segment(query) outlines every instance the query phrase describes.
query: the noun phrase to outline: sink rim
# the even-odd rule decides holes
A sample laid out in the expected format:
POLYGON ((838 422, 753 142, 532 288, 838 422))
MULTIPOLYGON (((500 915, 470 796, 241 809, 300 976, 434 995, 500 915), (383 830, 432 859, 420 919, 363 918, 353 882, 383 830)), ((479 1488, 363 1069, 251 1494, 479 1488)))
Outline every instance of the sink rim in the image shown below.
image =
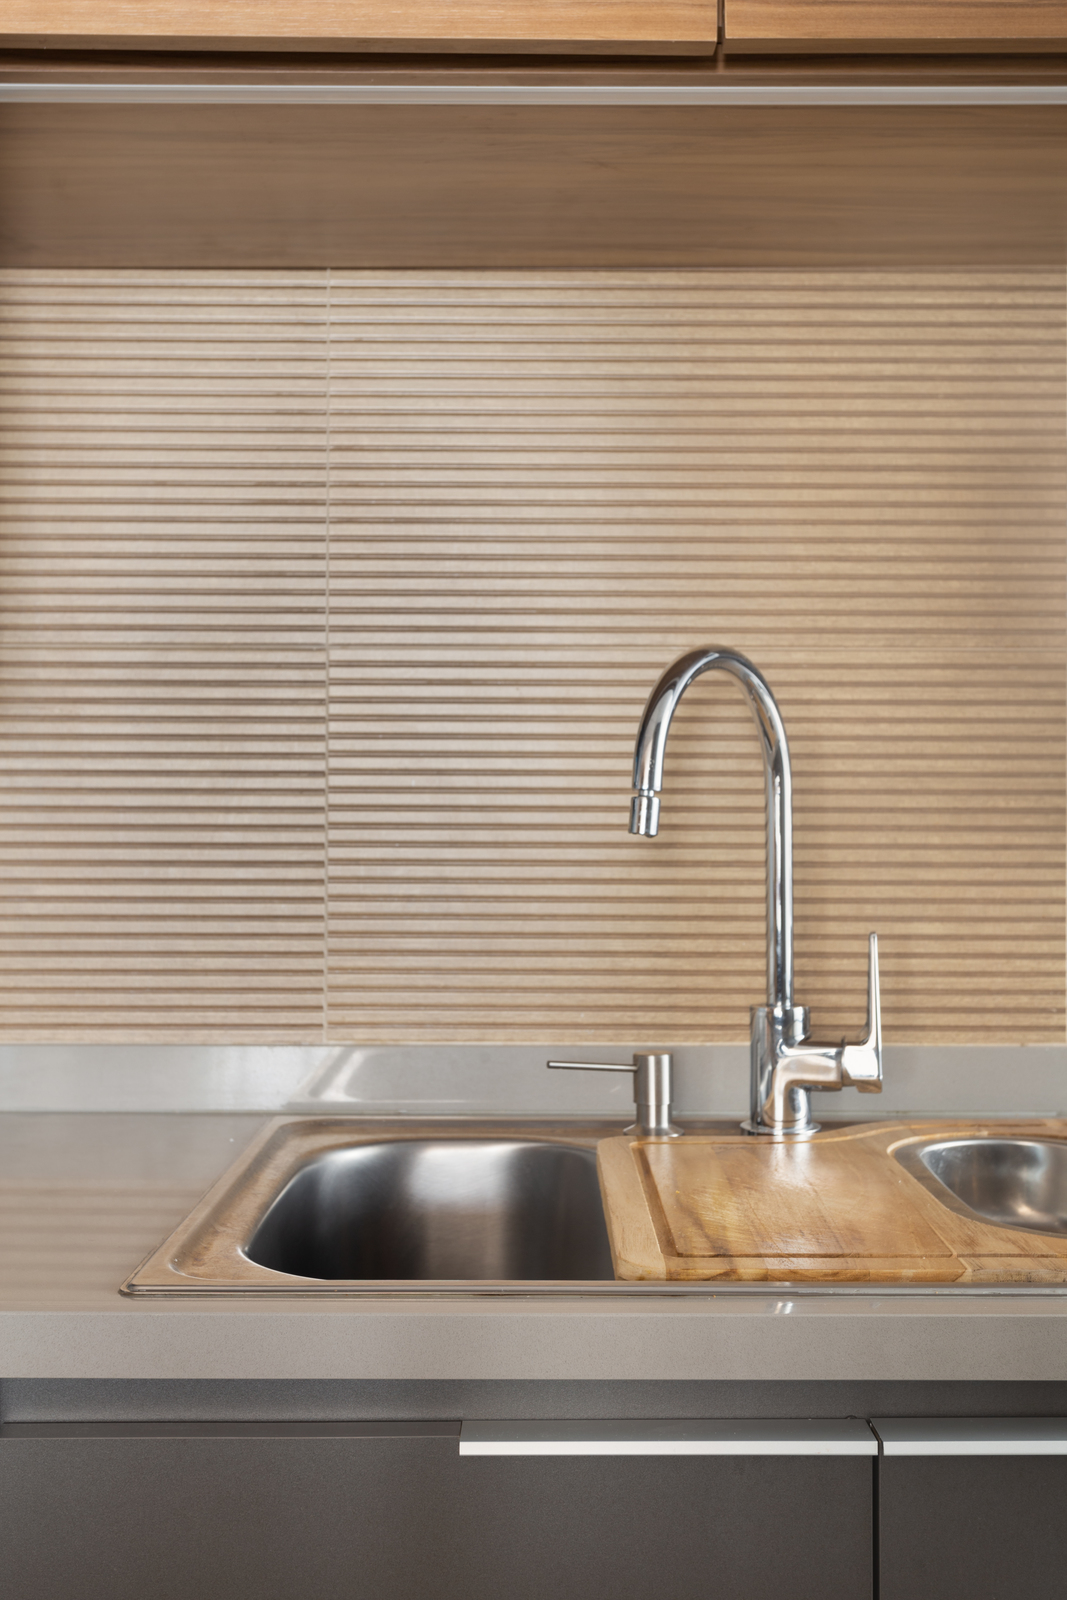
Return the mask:
POLYGON ((1067 1229, 1043 1229, 1016 1222, 995 1219, 967 1204, 927 1165, 923 1155, 932 1150, 961 1145, 986 1145, 1002 1143, 1017 1145, 1047 1145, 1067 1150, 1067 1137, 1058 1138, 1047 1133, 1010 1133, 1002 1130, 990 1131, 983 1129, 972 1132, 922 1136, 905 1141, 891 1148, 890 1155, 901 1166, 944 1208, 969 1221, 975 1221, 986 1227, 1003 1227, 1011 1231, 1062 1239, 1067 1229))

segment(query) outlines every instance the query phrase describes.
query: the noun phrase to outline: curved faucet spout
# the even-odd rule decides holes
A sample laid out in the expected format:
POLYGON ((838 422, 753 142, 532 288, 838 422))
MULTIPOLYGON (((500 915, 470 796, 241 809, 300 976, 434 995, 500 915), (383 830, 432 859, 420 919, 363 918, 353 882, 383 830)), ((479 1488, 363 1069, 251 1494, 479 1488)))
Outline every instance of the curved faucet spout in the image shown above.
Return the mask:
POLYGON ((710 647, 682 654, 664 673, 649 697, 636 739, 633 786, 638 792, 632 799, 630 832, 651 837, 657 833, 667 735, 673 715, 689 684, 706 671, 723 670, 735 678, 743 687, 759 731, 765 771, 767 804, 767 954, 769 1007, 787 1011, 793 1008, 793 907, 791 766, 785 729, 773 693, 759 670, 741 654, 728 648, 710 647))

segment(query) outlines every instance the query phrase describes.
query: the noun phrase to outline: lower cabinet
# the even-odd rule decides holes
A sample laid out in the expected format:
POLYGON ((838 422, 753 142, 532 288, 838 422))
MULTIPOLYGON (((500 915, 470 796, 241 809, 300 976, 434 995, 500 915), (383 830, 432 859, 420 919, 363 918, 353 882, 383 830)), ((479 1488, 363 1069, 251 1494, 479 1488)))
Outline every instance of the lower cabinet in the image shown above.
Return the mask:
POLYGON ((952 1459, 912 1461, 885 1460, 881 1466, 880 1600, 918 1600, 925 1595, 938 1600, 1061 1600, 1067 1592, 1067 1460, 952 1459))
POLYGON ((0 1429, 0 1592, 17 1600, 450 1600, 929 1600, 1058 1600, 1067 1593, 1067 1418, 877 1418, 861 1421, 468 1422, 447 1422, 197 1423, 5 1423, 0 1429))
POLYGON ((447 1600, 781 1600, 872 1600, 872 1460, 868 1457, 749 1455, 681 1457, 460 1457, 458 1423, 301 1425, 7 1424, 0 1435, 0 1576, 5 1594, 27 1600, 447 1600))
POLYGON ((1067 1592, 1067 1424, 1062 1420, 965 1419, 925 1422, 918 1418, 894 1423, 875 1421, 885 1449, 879 1468, 879 1600, 1033 1600, 1060 1600, 1067 1592))

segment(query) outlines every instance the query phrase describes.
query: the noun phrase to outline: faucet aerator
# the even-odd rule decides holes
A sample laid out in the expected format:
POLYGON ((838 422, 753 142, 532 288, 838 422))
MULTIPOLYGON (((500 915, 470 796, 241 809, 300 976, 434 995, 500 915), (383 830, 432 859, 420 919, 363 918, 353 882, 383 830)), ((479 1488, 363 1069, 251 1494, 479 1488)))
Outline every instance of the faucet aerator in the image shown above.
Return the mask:
POLYGON ((630 833, 637 836, 654 837, 658 832, 660 805, 660 797, 653 792, 642 792, 632 797, 631 805, 630 833))

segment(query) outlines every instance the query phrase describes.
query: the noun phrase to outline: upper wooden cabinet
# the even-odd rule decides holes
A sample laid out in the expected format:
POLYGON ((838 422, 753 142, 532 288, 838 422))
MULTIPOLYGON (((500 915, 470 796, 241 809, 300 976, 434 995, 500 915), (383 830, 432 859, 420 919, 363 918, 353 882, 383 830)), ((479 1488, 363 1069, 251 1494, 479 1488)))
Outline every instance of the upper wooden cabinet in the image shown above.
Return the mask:
MULTIPOLYGON (((0 47, 170 50, 411 51, 711 54, 720 33, 718 0, 0 0, 0 47)), ((1067 0, 723 0, 725 48, 740 51, 1028 51, 1067 48, 1067 0)))
POLYGON ((968 50, 1021 52, 1064 48, 1067 43, 1067 4, 1062 0, 725 0, 725 43, 727 50, 768 52, 887 51, 957 52, 968 50))
POLYGON ((0 0, 0 45, 23 47, 261 50, 421 50, 588 51, 596 53, 712 53, 718 38, 717 0, 181 0, 0 0))

